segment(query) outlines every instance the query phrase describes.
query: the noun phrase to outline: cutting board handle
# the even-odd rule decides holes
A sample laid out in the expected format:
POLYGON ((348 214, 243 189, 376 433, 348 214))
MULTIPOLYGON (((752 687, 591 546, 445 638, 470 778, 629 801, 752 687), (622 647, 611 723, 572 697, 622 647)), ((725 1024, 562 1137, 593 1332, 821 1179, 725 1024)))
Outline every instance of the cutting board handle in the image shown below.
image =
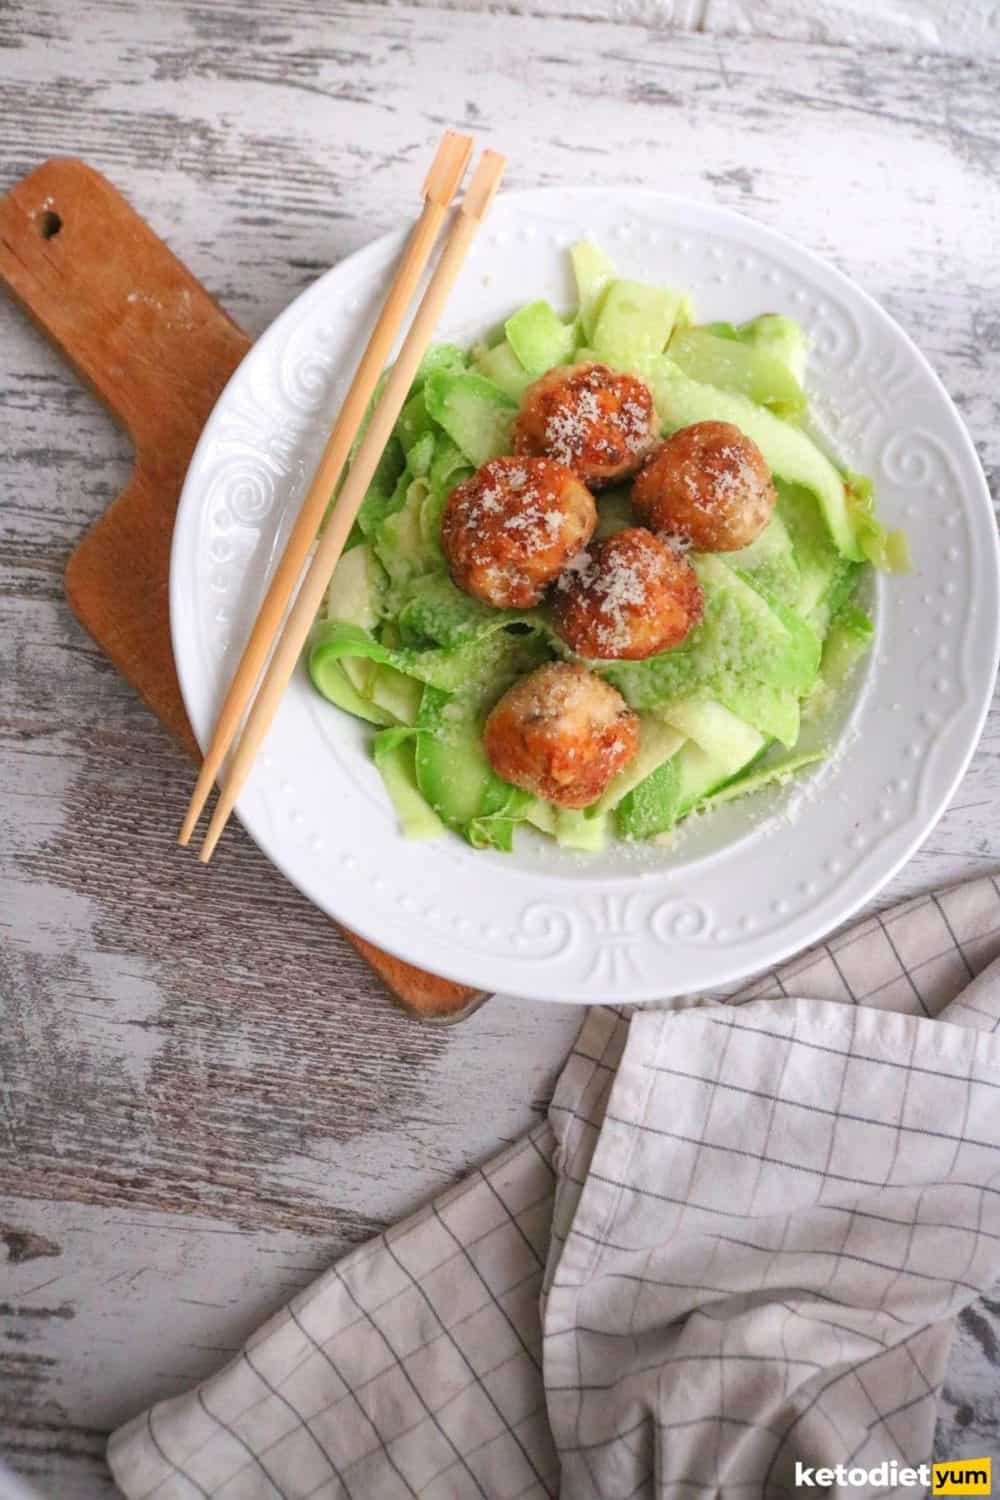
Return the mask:
POLYGON ((218 369, 230 371, 250 346, 248 338, 103 176, 77 158, 53 158, 15 185, 0 202, 0 277, 129 433, 141 460, 155 466, 165 456, 173 468, 179 452, 184 465, 219 393, 218 369))

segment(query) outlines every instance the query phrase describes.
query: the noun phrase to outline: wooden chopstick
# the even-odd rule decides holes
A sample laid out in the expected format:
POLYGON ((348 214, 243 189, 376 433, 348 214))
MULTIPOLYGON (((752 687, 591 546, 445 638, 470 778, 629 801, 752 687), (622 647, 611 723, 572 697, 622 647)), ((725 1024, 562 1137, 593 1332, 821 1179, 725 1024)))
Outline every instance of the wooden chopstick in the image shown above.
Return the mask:
POLYGON ((276 646, 236 748, 199 857, 204 864, 209 861, 293 673, 336 565, 384 448, 407 397, 413 379, 473 239, 493 199, 506 164, 502 155, 488 150, 483 153, 450 232, 443 251, 407 335, 276 646))
POLYGON ((422 188, 424 208, 414 227, 377 322, 325 448, 226 695, 178 838, 181 846, 188 843, 248 704, 327 508, 391 347, 427 264, 448 209, 466 171, 473 147, 472 137, 453 131, 445 132, 422 188))

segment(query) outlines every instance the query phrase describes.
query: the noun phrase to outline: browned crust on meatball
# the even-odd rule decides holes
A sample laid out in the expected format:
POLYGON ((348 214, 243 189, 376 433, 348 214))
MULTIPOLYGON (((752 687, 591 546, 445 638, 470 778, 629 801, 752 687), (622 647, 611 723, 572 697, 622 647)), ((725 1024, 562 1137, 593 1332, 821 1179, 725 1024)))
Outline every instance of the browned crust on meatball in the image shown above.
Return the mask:
POLYGON ((595 546, 582 565, 564 573, 551 598, 558 632, 575 653, 588 658, 640 660, 679 645, 702 616, 703 596, 695 570, 684 556, 643 528, 627 528, 595 546))
POLYGON ((462 590, 496 607, 529 608, 538 603, 546 587, 557 578, 565 564, 590 540, 598 521, 594 498, 570 470, 548 458, 505 457, 491 460, 451 492, 443 512, 441 538, 453 580, 462 590))
POLYGON ((501 778, 540 797, 567 808, 584 808, 598 799, 616 774, 638 753, 639 719, 615 689, 577 664, 552 661, 519 680, 498 702, 485 722, 484 745, 490 763, 501 778))
POLYGON ((600 488, 633 475, 656 440, 658 430, 652 395, 645 383, 632 375, 614 371, 598 362, 553 368, 526 390, 514 429, 514 452, 547 455, 574 471, 590 488, 600 488))
POLYGON ((637 513, 651 529, 684 539, 700 552, 731 552, 750 545, 770 521, 776 499, 771 474, 760 448, 737 427, 727 422, 706 421, 681 429, 659 446, 647 459, 635 481, 632 496, 637 513))

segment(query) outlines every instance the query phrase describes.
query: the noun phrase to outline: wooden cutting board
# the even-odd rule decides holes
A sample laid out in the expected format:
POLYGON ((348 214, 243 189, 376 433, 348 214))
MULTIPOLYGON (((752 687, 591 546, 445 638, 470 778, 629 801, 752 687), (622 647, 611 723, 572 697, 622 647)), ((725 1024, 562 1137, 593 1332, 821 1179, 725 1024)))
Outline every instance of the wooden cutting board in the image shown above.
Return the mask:
MULTIPOLYGON (((59 157, 43 164, 0 199, 0 278, 125 428, 135 447, 135 463, 129 482, 81 542, 69 560, 65 581, 71 606, 85 628, 193 757, 199 753, 181 698, 170 642, 168 611, 169 550, 179 494, 193 449, 216 399, 252 342, 104 177, 80 160, 59 157)), ((352 933, 344 931, 402 1005, 422 1019, 457 1020, 469 1014, 485 996, 400 962, 352 933)))

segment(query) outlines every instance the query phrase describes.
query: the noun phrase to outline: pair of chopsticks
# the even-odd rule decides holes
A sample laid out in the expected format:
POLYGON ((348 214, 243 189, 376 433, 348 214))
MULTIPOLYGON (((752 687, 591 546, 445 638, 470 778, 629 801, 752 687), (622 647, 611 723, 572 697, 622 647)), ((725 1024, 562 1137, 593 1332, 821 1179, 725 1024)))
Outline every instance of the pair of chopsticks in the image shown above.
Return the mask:
POLYGON ((282 620, 400 326, 427 265, 446 214, 465 173, 473 148, 473 138, 448 130, 442 140, 423 186, 424 208, 412 232, 377 323, 322 456, 226 696, 178 841, 185 846, 189 841, 246 711, 250 707, 199 855, 203 864, 209 861, 278 708, 383 451, 468 250, 496 192, 506 164, 501 154, 484 151, 450 229, 447 240, 283 628, 282 620), (273 646, 273 653, 254 698, 254 691, 273 646))

